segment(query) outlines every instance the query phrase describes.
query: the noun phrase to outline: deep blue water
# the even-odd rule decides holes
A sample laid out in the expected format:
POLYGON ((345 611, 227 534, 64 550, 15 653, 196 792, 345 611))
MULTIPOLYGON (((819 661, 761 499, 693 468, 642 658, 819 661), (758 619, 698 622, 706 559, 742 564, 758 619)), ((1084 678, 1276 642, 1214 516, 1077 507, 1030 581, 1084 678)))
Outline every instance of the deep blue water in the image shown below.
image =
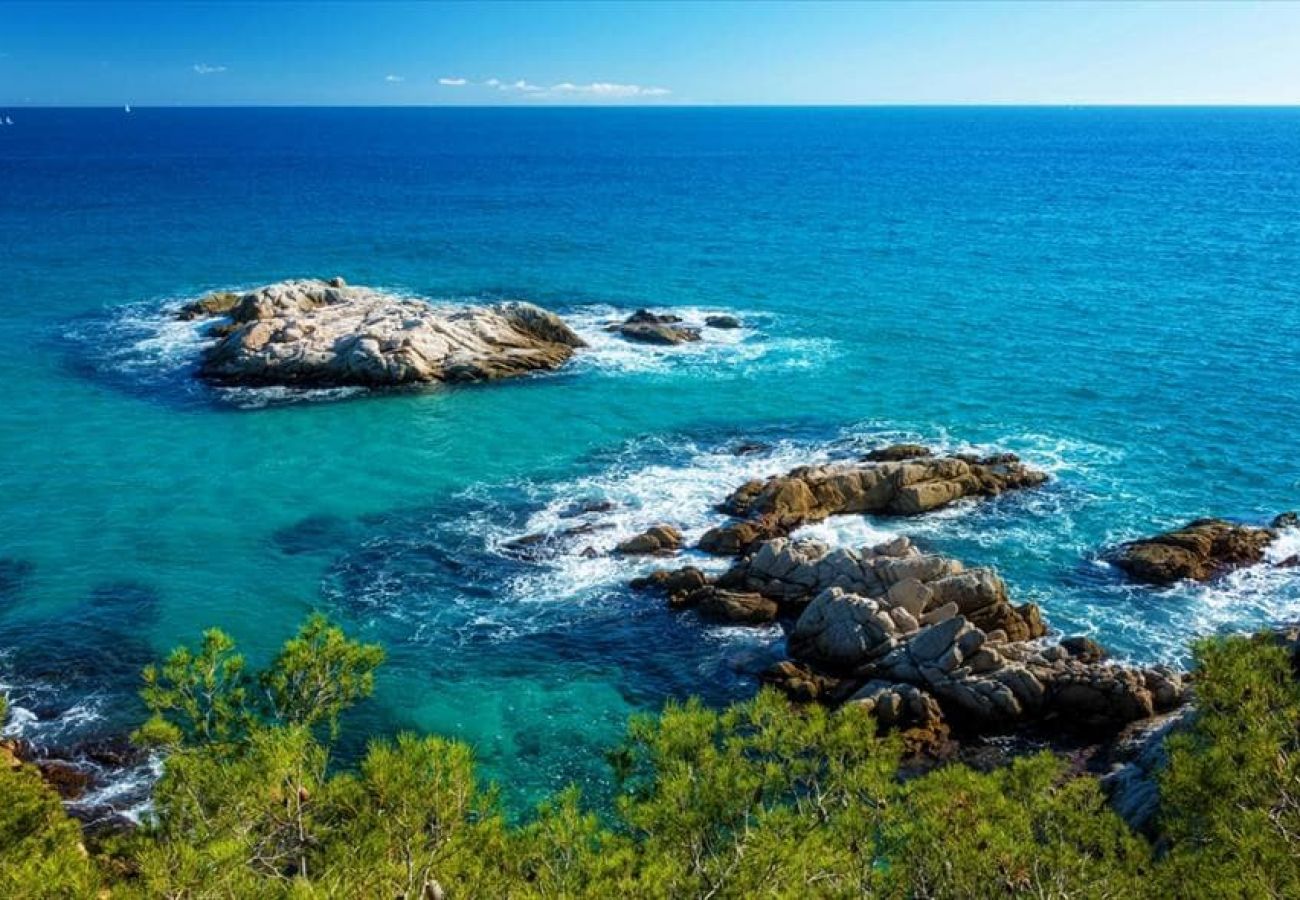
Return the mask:
POLYGON ((1095 557, 1108 544, 1209 513, 1260 522, 1300 502, 1300 110, 1144 109, 121 110, 14 110, 0 133, 0 676, 21 712, 10 728, 60 742, 134 723, 133 674, 154 655, 219 623, 262 660, 310 609, 321 608, 390 651, 377 696, 351 722, 356 735, 413 727, 464 736, 517 805, 576 779, 597 794, 607 774, 600 751, 617 740, 628 715, 695 692, 716 703, 751 694, 754 674, 781 652, 779 631, 711 627, 623 589, 635 566, 579 556, 662 519, 696 534, 716 519, 708 508, 742 480, 900 437, 1014 450, 1055 474, 1047 489, 909 521, 838 520, 818 532, 849 542, 901 531, 974 564, 992 564, 1062 632, 1090 632, 1128 658, 1180 661, 1192 635, 1300 617, 1300 575, 1251 569, 1216 585, 1157 591, 1127 587, 1095 557), (170 322, 167 308, 209 289, 331 274, 440 302, 519 297, 555 308, 593 339, 593 347, 558 374, 488 387, 354 398, 211 392, 193 381, 196 329, 170 322), (748 327, 677 351, 633 348, 603 334, 603 322, 639 306, 738 314, 748 327), (502 545, 514 536, 585 522, 604 526, 542 558, 521 558, 502 545), (613 513, 572 515, 582 499, 613 499, 613 513), (729 449, 744 439, 769 443, 767 452, 737 458, 729 449))

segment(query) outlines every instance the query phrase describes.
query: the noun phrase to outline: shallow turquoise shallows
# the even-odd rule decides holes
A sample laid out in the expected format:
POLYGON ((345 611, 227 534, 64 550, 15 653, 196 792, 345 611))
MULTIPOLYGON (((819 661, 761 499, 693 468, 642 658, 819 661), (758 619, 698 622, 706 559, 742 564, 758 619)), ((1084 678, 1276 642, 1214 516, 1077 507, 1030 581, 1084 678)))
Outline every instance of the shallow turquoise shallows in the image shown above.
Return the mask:
MULTIPOLYGON (((1018 600, 1036 600, 1058 632, 1092 634, 1127 658, 1181 661, 1192 635, 1300 617, 1298 570, 1250 568, 1215 584, 1160 591, 1127 586, 1097 556, 1110 544, 1209 513, 1260 523, 1300 501, 1300 111, 1191 109, 85 110, 15 110, 0 131, 0 676, 19 710, 11 727, 56 743, 120 729, 139 720, 135 674, 148 659, 218 623, 261 660, 314 608, 389 649, 377 696, 350 719, 349 735, 424 729, 467 738, 517 810, 573 780, 599 797, 609 779, 601 751, 618 740, 628 714, 696 693, 715 703, 752 694, 756 673, 782 653, 780 630, 711 627, 623 586, 647 565, 581 556, 582 542, 550 555, 512 552, 509 539, 590 522, 595 551, 660 520, 697 535, 718 517, 709 508, 744 479, 902 438, 1015 451, 1054 474, 1049 487, 911 520, 835 520, 812 531, 845 543, 905 532, 929 547, 1002 570, 1018 600), (564 314, 593 344, 560 373, 489 386, 370 397, 209 390, 193 381, 199 330, 170 320, 175 304, 209 289, 331 275, 437 301, 527 298, 564 314), (682 349, 635 348, 604 333, 601 325, 640 306, 738 315, 746 325, 682 349), (581 512, 586 500, 613 500, 611 512, 581 512), (763 452, 735 456, 739 442, 762 442, 763 452)), ((1300 549, 1293 532, 1273 552, 1300 549)))

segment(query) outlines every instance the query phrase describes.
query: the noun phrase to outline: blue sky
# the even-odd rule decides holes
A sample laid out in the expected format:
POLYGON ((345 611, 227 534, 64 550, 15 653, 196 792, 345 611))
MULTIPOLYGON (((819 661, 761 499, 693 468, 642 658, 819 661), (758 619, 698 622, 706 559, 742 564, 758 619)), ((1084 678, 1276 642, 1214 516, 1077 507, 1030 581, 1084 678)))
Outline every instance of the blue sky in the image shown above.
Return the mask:
POLYGON ((422 4, 66 3, 0 3, 0 105, 336 104, 341 105, 516 104, 845 104, 908 103, 1300 104, 1300 3, 681 3, 426 3, 422 4))

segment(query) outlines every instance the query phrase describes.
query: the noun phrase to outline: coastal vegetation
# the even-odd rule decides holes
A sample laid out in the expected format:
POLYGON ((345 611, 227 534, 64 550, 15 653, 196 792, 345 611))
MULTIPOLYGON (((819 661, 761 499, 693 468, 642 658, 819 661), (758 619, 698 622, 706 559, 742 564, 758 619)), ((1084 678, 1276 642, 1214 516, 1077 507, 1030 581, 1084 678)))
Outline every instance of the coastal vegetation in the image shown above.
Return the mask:
POLYGON ((334 755, 342 713, 371 693, 382 650, 350 639, 322 617, 312 617, 262 673, 250 672, 232 640, 218 629, 145 671, 142 695, 152 715, 134 737, 166 758, 150 817, 136 830, 86 836, 31 766, 0 757, 0 893, 7 897, 906 897, 1300 897, 1300 695, 1289 652, 1272 639, 1239 637, 1208 639, 1194 647, 1195 716, 1165 743, 1166 761, 1158 777, 1160 811, 1151 834, 1134 833, 1110 807, 1099 780, 1049 752, 1026 756, 986 772, 951 763, 918 775, 903 764, 903 744, 896 734, 880 734, 868 706, 795 706, 773 691, 720 711, 691 700, 635 720, 609 760, 620 790, 612 809, 594 809, 571 787, 519 823, 507 817, 492 787, 478 782, 470 747, 441 737, 412 735, 374 741, 354 765, 334 755))

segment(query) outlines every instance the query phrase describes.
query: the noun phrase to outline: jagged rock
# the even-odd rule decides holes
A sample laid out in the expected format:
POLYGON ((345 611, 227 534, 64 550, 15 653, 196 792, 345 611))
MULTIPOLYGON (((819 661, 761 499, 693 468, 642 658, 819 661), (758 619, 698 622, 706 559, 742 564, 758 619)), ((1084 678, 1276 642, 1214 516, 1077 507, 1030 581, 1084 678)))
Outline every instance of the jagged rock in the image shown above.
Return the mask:
POLYGON ((1277 535, 1275 530, 1232 523, 1221 519, 1207 518, 1196 520, 1181 528, 1149 538, 1123 544, 1112 553, 1111 557, 1115 565, 1136 580, 1157 585, 1165 585, 1188 579, 1204 582, 1227 570, 1261 562, 1264 558, 1266 548, 1277 535))
POLYGON ((1076 636, 1062 639, 1059 643, 1060 647, 1073 657, 1086 662, 1099 662, 1107 658, 1107 651, 1094 640, 1085 636, 1076 636))
POLYGON ((675 526, 659 524, 642 533, 621 542, 615 548, 617 552, 628 555, 664 555, 674 553, 683 545, 683 535, 675 526))
POLYGON ((639 309, 628 317, 623 324, 676 324, 682 321, 681 317, 673 314, 657 314, 645 309, 639 309))
POLYGON ((757 541, 787 534, 800 525, 840 514, 912 515, 936 509, 966 497, 990 497, 1008 490, 1037 486, 1048 476, 1021 463, 1013 454, 1003 454, 982 458, 967 455, 943 457, 924 456, 906 461, 871 461, 802 467, 764 481, 751 481, 736 489, 720 507, 723 512, 747 521, 730 523, 708 531, 699 542, 700 549, 716 553, 743 552, 757 541))
POLYGON ((770 622, 776 619, 780 608, 775 602, 756 593, 735 592, 711 587, 707 587, 692 593, 694 604, 701 615, 711 619, 738 624, 761 624, 770 622))
POLYGON ((688 566, 677 570, 657 570, 646 576, 634 579, 630 583, 630 587, 635 590, 661 590, 671 599, 675 596, 689 594, 709 584, 706 576, 699 568, 688 566))
POLYGON ((809 666, 789 660, 785 660, 770 667, 759 675, 760 681, 779 690, 792 700, 805 703, 830 700, 841 687, 841 680, 816 671, 809 666))
POLYGON ((1277 515, 1271 523, 1271 527, 1275 530, 1294 529, 1300 528, 1300 513, 1290 511, 1277 515))
POLYGON ((905 728, 934 728, 942 723, 942 713, 939 704, 930 694, 912 685, 873 680, 863 685, 845 702, 863 706, 871 710, 879 722, 886 727, 905 728))
POLYGON ((206 352, 199 374, 221 384, 373 387, 436 382, 466 382, 498 379, 561 366, 584 343, 559 317, 526 302, 449 310, 367 289, 315 281, 289 281, 270 285, 242 295, 229 311, 230 332, 206 352))
POLYGON ((711 315, 706 317, 705 322, 706 326, 718 329, 737 329, 742 327, 742 323, 737 317, 730 315, 711 315))
POLYGON ((1008 600, 1005 584, 991 569, 966 570, 959 561, 918 552, 904 536, 871 548, 833 550, 822 542, 779 538, 762 543, 717 580, 720 587, 760 593, 788 606, 813 599, 791 636, 792 643, 811 639, 812 629, 845 626, 835 618, 844 610, 856 609, 855 602, 844 598, 871 599, 902 623, 926 624, 961 614, 987 631, 1001 630, 1009 640, 1026 640, 1046 633, 1036 607, 1029 604, 1014 608, 1008 600), (823 615, 831 617, 824 626, 818 617, 823 615), (823 597, 832 588, 840 593, 823 597))

